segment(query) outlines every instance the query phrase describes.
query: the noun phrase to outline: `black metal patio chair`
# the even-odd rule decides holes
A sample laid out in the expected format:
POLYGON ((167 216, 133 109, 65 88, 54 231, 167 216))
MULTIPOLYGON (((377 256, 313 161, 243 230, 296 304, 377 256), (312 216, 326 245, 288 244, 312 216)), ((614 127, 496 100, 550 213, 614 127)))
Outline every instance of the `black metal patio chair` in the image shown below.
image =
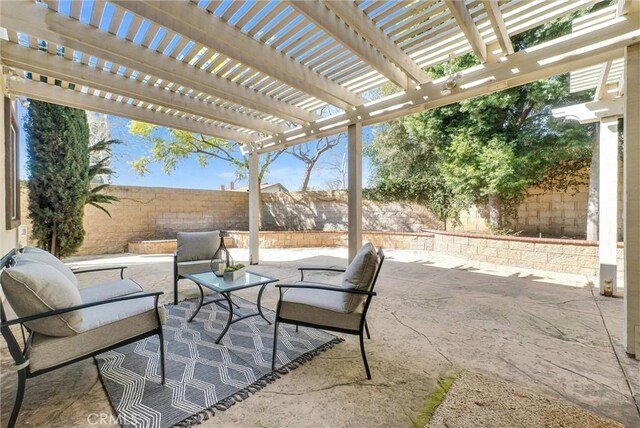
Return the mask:
POLYGON ((291 284, 277 284, 280 294, 275 319, 272 367, 275 371, 279 324, 283 323, 296 325, 296 330, 301 326, 316 328, 359 336, 362 357, 368 380, 371 376, 364 347, 364 331, 370 337, 366 316, 372 299, 377 293, 373 291, 385 256, 381 248, 376 251, 372 244, 364 244, 347 269, 325 268, 299 268, 301 275, 301 281, 291 284), (315 282, 304 281, 305 271, 320 271, 343 272, 341 287, 315 282))
POLYGON ((80 289, 75 288, 74 274, 115 269, 123 271, 123 266, 72 271, 50 254, 34 248, 30 254, 21 254, 14 249, 0 260, 2 290, 18 318, 8 320, 3 301, 0 301, 0 329, 16 367, 18 382, 15 401, 8 425, 13 428, 17 422, 25 391, 26 380, 107 351, 157 334, 159 338, 161 382, 165 383, 165 364, 161 309, 158 305, 158 299, 162 292, 144 292, 138 284, 129 279, 123 279, 80 289), (16 337, 19 325, 21 340, 16 337))

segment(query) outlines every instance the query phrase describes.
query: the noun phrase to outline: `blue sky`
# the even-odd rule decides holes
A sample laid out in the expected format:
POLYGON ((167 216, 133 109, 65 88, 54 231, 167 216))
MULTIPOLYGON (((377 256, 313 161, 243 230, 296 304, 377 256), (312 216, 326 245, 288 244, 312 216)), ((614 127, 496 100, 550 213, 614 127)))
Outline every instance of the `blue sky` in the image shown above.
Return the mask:
MULTIPOLYGON (((131 135, 128 131, 129 120, 113 116, 108 116, 112 137, 121 140, 126 144, 114 146, 112 168, 115 173, 112 179, 113 184, 120 185, 155 186, 180 188, 219 189, 221 185, 228 186, 230 181, 234 179, 234 168, 223 161, 213 160, 204 168, 199 166, 194 157, 179 164, 176 170, 169 175, 163 172, 160 165, 150 165, 150 173, 142 177, 132 170, 130 162, 148 153, 149 147, 142 140, 131 135)), ((288 190, 297 190, 301 184, 305 165, 290 154, 283 154, 272 165, 264 181, 271 183, 281 182, 288 190)), ((326 153, 314 170, 310 182, 310 187, 316 189, 326 188, 328 181, 335 180, 339 175, 326 165, 335 158, 342 158, 345 148, 343 144, 334 148, 331 153, 326 153)), ((243 30, 250 27, 279 2, 273 0, 265 3, 265 7, 253 18, 244 25, 243 30)), ((100 25, 101 30, 107 30, 115 8, 107 2, 100 25)), ((118 36, 123 37, 134 16, 129 11, 123 15, 123 22, 118 31, 118 36)), ((231 18, 229 23, 234 24, 253 3, 247 1, 231 18)), ((370 163, 366 157, 363 161, 363 185, 367 184, 370 173, 370 163)), ((71 1, 61 0, 59 4, 59 12, 67 16, 71 9, 71 1)), ((148 23, 145 21, 134 38, 134 43, 139 43, 148 29, 148 23)), ((82 7, 81 22, 89 23, 92 7, 82 7)), ((368 144, 372 137, 372 127, 363 128, 363 144, 368 144)), ((167 56, 178 43, 179 39, 174 37, 163 52, 167 56)), ((216 12, 220 15, 231 5, 232 1, 224 0, 216 12)), ((26 178, 26 156, 22 156, 21 178, 26 178)), ((151 43, 150 48, 155 49, 160 40, 160 32, 151 43)), ((26 153, 24 131, 21 135, 22 153, 26 153)), ((192 47, 193 41, 183 48, 182 55, 192 47)), ((372 0, 366 0, 359 7, 366 7, 372 0)), ((199 0, 200 7, 209 2, 199 0)), ((284 27, 278 34, 288 31, 288 27, 284 27)), ((22 117, 26 110, 20 107, 22 117)), ((298 35, 291 35, 292 41, 298 35)), ((246 183, 237 183, 241 186, 246 183)), ((295 21, 289 24, 295 25, 295 21)))
MULTIPOLYGON (((148 153, 150 146, 139 138, 135 137, 128 132, 129 120, 114 116, 107 116, 112 137, 121 140, 125 144, 113 146, 112 168, 115 173, 112 179, 112 184, 141 186, 204 189, 220 189, 221 184, 228 187, 230 181, 234 180, 234 167, 223 161, 214 159, 204 168, 197 163, 195 157, 179 163, 175 171, 168 175, 164 172, 159 164, 150 164, 150 172, 143 176, 135 173, 131 167, 130 162, 148 153)), ((281 182, 288 190, 297 190, 301 183, 305 164, 286 152, 274 162, 264 180, 269 183, 281 182)), ((343 143, 324 155, 311 177, 310 187, 316 189, 327 189, 327 182, 338 178, 338 173, 331 170, 328 164, 335 158, 341 159, 347 144, 343 143)), ((26 179, 28 174, 26 168, 26 143, 25 133, 21 131, 21 177, 26 179)), ((370 173, 370 164, 368 158, 363 158, 363 182, 366 186, 370 173)), ((372 126, 363 129, 363 144, 368 144, 372 138, 372 126)), ((19 106, 19 115, 22 123, 26 109, 19 106)), ((237 183, 238 187, 247 183, 237 183)))

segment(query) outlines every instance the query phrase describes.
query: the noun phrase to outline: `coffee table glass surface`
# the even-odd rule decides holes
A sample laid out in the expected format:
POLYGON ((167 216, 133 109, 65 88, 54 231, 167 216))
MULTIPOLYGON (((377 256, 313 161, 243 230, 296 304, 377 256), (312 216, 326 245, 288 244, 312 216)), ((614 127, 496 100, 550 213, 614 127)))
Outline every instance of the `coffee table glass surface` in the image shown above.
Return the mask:
POLYGON ((203 305, 215 304, 228 311, 229 315, 226 324, 215 343, 219 343, 222 338, 228 330, 231 324, 253 316, 261 316, 268 324, 272 324, 264 315, 262 311, 261 302, 262 295, 266 286, 271 283, 279 281, 278 279, 248 271, 241 277, 234 281, 226 281, 223 277, 219 277, 210 271, 200 273, 188 274, 183 276, 197 284, 200 291, 200 301, 197 308, 187 322, 192 322, 201 309, 203 305), (234 305, 237 309, 241 308, 231 300, 231 292, 258 286, 260 287, 256 303, 257 311, 246 314, 238 313, 239 316, 234 319, 234 305), (204 288, 207 288, 218 293, 223 297, 204 302, 204 288))
POLYGON ((207 272, 185 275, 185 277, 208 288, 220 293, 236 291, 242 289, 260 285, 267 284, 278 281, 278 280, 270 277, 247 271, 242 277, 234 281, 227 281, 222 277, 218 277, 211 271, 207 272))

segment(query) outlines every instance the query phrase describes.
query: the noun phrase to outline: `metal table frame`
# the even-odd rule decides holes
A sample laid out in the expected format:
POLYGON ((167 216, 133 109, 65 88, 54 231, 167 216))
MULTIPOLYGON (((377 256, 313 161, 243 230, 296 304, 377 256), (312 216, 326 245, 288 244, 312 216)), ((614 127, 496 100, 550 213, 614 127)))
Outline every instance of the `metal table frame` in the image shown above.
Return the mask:
MULTIPOLYGON (((247 271, 246 274, 256 275, 265 279, 262 281, 252 282, 248 284, 241 284, 224 289, 197 276, 207 272, 191 274, 185 274, 184 278, 191 280, 199 287, 200 293, 200 299, 198 307, 187 322, 192 322, 204 305, 215 304, 222 308, 227 310, 229 314, 226 324, 215 343, 218 344, 231 325, 244 319, 256 316, 261 316, 270 326, 271 323, 264 315, 262 311, 261 302, 262 295, 267 285, 280 280, 253 272, 247 271), (242 314, 234 319, 234 312, 233 307, 240 308, 231 299, 231 292, 254 287, 260 286, 256 304, 257 312, 246 314, 242 314), (204 301, 204 287, 219 294, 223 297, 208 301, 204 301), (226 306, 220 302, 227 302, 226 306)), ((226 282, 223 278, 219 278, 221 281, 226 282)))

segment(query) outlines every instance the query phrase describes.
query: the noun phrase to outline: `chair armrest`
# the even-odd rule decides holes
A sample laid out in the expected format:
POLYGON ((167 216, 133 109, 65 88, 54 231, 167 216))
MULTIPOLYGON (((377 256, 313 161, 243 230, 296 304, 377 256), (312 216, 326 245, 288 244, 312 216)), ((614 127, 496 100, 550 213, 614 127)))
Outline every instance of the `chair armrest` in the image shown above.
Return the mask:
POLYGON ((314 289, 332 291, 353 294, 372 296, 376 296, 378 294, 376 292, 363 290, 353 289, 349 289, 337 287, 328 286, 320 285, 306 285, 282 284, 276 284, 275 287, 280 288, 287 288, 310 289, 314 289))
POLYGON ((105 271, 116 270, 120 270, 120 275, 121 279, 124 279, 124 270, 128 268, 128 266, 110 266, 108 267, 91 268, 83 269, 72 269, 72 271, 75 275, 80 274, 94 272, 105 271))
POLYGON ((299 267, 298 269, 301 273, 301 281, 305 280, 304 279, 304 272, 307 271, 322 271, 337 272, 341 272, 343 273, 347 270, 343 268, 333 268, 313 267, 299 267))
POLYGON ((156 309, 158 304, 158 297, 165 293, 161 292, 148 292, 146 293, 137 293, 113 298, 100 301, 83 304, 66 308, 54 310, 42 313, 14 319, 3 322, 0 325, 3 328, 11 325, 20 324, 27 322, 62 314, 78 310, 101 305, 124 301, 151 297, 155 297, 155 303, 156 309))

